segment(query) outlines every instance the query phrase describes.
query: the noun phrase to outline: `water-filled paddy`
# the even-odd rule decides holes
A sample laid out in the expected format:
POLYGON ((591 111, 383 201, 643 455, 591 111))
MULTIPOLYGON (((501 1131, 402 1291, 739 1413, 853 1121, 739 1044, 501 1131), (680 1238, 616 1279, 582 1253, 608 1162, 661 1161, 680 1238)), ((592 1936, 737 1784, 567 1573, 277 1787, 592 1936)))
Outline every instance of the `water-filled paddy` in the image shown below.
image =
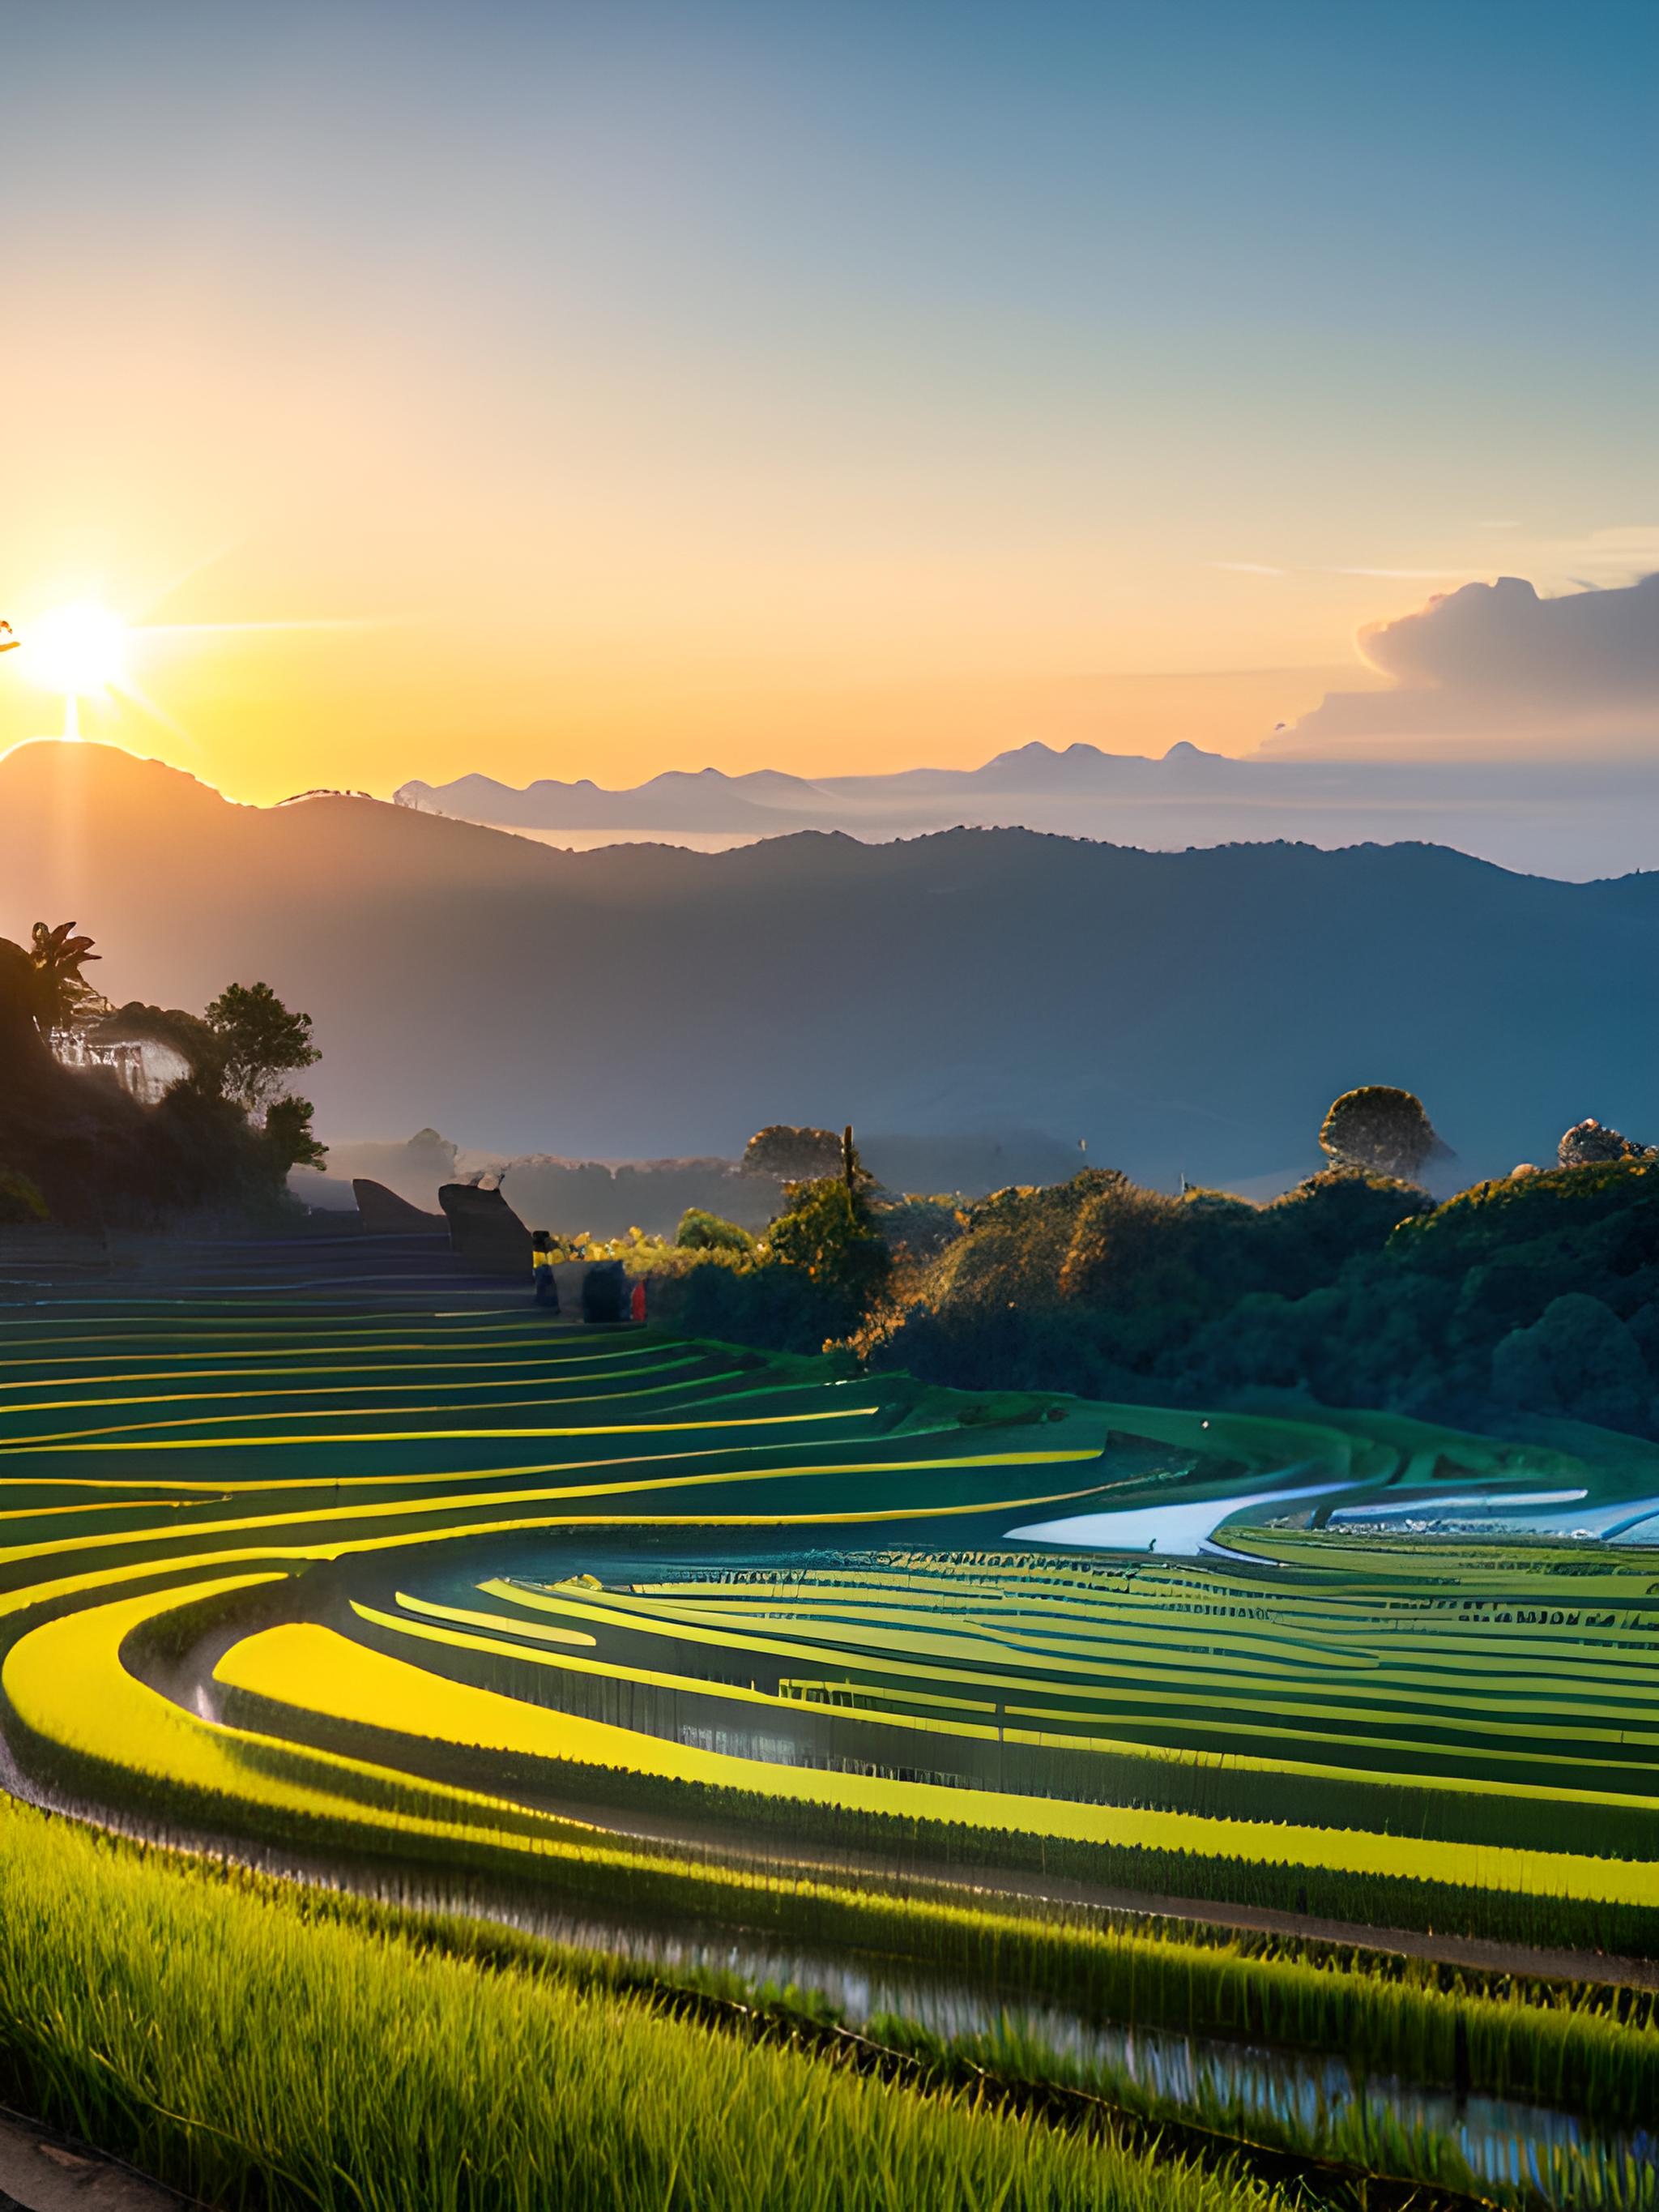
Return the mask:
POLYGON ((1611 2206, 1642 2201, 1631 2177, 1659 2160, 1659 2139, 1646 2127, 1598 2126, 1542 2102, 1423 2085, 1331 2054, 1099 2018, 1062 2005, 1036 2002, 1018 1988, 901 1967, 890 1960, 771 1941, 756 1931, 712 1927, 677 1928, 568 1916, 537 1919, 537 1931, 556 1943, 614 1955, 677 1980, 740 1985, 881 2038, 912 2030, 1137 2106, 1202 2114, 1206 2121, 1272 2140, 1276 2129, 1335 2155, 1350 2154, 1355 2136, 1391 2127, 1444 2142, 1484 2181, 1530 2185, 1546 2205, 1567 2207, 1593 2197, 1611 2206))
MULTIPOLYGON (((748 1838, 771 1865, 851 1839, 867 1857, 902 1835, 987 1866, 1064 1862, 1080 1877, 1202 1896, 1245 1868, 1264 1899, 1360 1917, 1510 1897, 1530 1915, 1639 1911, 1658 1900, 1659 1710, 1652 1659, 1659 1579, 1638 1547, 1480 1535, 1421 1539, 1400 1526, 1471 1511, 1605 1516, 1628 1538, 1652 1499, 1651 1473, 1354 1413, 1308 1421, 1034 1401, 985 1406, 909 1383, 648 1336, 551 1330, 526 1311, 398 1312, 203 1307, 15 1313, 0 1323, 0 1672, 9 1744, 31 1787, 131 1823, 409 1865, 426 1884, 505 1863, 584 1914, 611 1893, 692 1894, 692 1877, 629 1857, 634 1832, 748 1838)), ((748 1976, 818 1986, 854 2020, 899 2011, 940 2036, 1009 2035, 1121 2091, 1207 2112, 1237 2107, 1313 2136, 1353 2109, 1328 2060, 1095 2013, 787 1933, 707 1937, 748 1976)), ((1446 2097, 1404 2073, 1374 2084, 1377 2110, 1457 2139, 1480 2172, 1569 2142, 1571 2118, 1446 2097)))

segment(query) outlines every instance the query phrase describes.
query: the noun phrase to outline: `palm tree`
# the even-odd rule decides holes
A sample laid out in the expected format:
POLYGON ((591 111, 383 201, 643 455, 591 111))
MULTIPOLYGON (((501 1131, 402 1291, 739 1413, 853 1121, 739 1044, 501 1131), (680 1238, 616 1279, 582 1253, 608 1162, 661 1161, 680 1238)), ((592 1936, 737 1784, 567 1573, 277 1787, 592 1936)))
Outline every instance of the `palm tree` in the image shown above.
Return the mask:
POLYGON ((84 963, 101 957, 91 950, 94 941, 88 936, 75 934, 76 925, 72 921, 52 928, 42 922, 34 923, 30 958, 36 977, 35 1022, 43 1035, 49 1037, 52 1030, 68 1026, 76 1012, 100 1002, 100 994, 85 981, 81 971, 84 963))

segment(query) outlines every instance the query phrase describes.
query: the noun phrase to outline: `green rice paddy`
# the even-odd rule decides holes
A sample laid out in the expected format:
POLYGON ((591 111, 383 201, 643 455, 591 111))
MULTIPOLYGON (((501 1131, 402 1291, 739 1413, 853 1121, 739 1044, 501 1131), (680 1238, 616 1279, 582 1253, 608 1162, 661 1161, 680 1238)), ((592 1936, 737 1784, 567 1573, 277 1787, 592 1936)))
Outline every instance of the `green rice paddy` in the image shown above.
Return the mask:
MULTIPOLYGON (((1659 2035, 1648 2010, 1540 1982, 1377 1976, 1374 1964, 1164 1924, 1139 1931, 950 1890, 948 1869, 1030 1870, 1172 1896, 1276 1904, 1384 1926, 1446 1925, 1452 1899, 1471 1932, 1658 1950, 1659 1560, 1601 1543, 1409 1536, 1315 1525, 1329 1510, 1456 1493, 1604 1492, 1620 1476, 1577 1456, 1354 1413, 1296 1420, 1013 1401, 993 1409, 909 1382, 639 1334, 553 1328, 532 1311, 402 1313, 202 1303, 12 1309, 0 1322, 0 1716, 22 1789, 119 1827, 414 1879, 748 1929, 958 1971, 1113 2016, 1371 2055, 1377 2063, 1630 2120, 1652 2108, 1659 2035), (1209 1547, 1191 1558, 1010 1540, 1014 1528, 1203 1503, 1209 1547)), ((13 2086, 195 2187, 279 2187, 277 2201, 336 2203, 274 2119, 222 2168, 192 2133, 143 2136, 146 2100, 180 2112, 207 2084, 134 2073, 120 2092, 17 2031, 30 1964, 21 1942, 5 1953, 13 2086)), ((916 2092, 882 2154, 912 2191, 951 2148, 976 2192, 937 2201, 1140 2203, 1141 2153, 1040 2131, 1021 2166, 1001 2116, 916 2092)), ((671 2108, 690 2027, 639 2014, 624 1993, 495 1980, 444 1990, 480 2039, 554 2038, 570 2080, 625 2043, 671 2108)), ((14 1811, 0 1821, 0 1849, 40 1869, 40 1943, 74 1950, 47 1893, 77 1850, 121 1911, 161 1911, 122 1856, 14 1811)), ((355 1928, 334 1931, 314 2001, 371 2048, 374 1975, 416 1970, 355 1928)), ((830 2073, 812 2123, 852 2163, 826 2166, 822 2202, 888 2203, 858 2162, 872 2082, 830 2073)), ((574 2119, 504 2119, 515 2179, 444 2201, 532 2203, 574 2119)), ((637 2201, 769 2203, 688 2136, 637 2201)), ((1164 2203, 1271 2200, 1271 2176, 1174 2166, 1164 2203)), ((799 2050, 747 2053, 734 2097, 798 2100, 799 2050)), ((155 1893, 183 1928, 254 1906, 173 1877, 155 1893)), ((265 1898, 247 1937, 289 1975, 283 1914, 265 1898)))
POLYGON ((229 1885, 100 1846, 89 1836, 15 1809, 0 1821, 0 2096, 218 2205, 304 2205, 349 2212, 638 2207, 705 2212, 787 2204, 810 2212, 910 2212, 920 2204, 1263 2212, 1285 2200, 1263 2181, 1136 2143, 1030 2125, 963 2094, 912 2094, 783 2044, 756 2046, 667 2017, 627 1995, 415 1947, 370 1923, 301 1917, 271 1890, 229 1885))
POLYGON ((94 1796, 123 1769, 156 1792, 362 1824, 394 1849, 398 1831, 498 1828, 505 1847, 532 1850, 569 1773, 687 1784, 775 1799, 810 1836, 813 1809, 1094 1844, 1644 1907, 1658 1905, 1659 1691, 1649 1654, 1659 1622, 1644 1553, 1595 1547, 1480 1546, 1309 1529, 1309 1470, 1358 1499, 1437 1483, 1561 1480, 1571 1462, 1398 1421, 1297 1422, 1079 1405, 1029 1426, 978 1426, 948 1395, 644 1335, 550 1330, 532 1313, 404 1315, 134 1306, 36 1310, 1 1327, 0 1687, 21 1745, 59 1780, 79 1765, 94 1796), (1276 1466, 1286 1510, 1257 1504, 1218 1556, 1188 1559, 1008 1546, 1006 1529, 1031 1517, 1208 1495, 1214 1521, 1276 1466), (247 1621, 182 1684, 133 1661, 144 1629, 187 1605, 241 1593, 247 1621), (479 1784, 479 1753, 547 1770, 526 1802, 479 1784))

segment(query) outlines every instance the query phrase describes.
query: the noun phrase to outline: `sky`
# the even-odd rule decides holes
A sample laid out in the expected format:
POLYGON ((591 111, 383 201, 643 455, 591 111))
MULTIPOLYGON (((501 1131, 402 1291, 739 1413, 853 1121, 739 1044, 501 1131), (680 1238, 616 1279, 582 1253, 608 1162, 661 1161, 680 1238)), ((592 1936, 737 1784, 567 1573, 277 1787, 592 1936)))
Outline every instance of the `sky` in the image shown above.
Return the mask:
MULTIPOLYGON (((1659 11, 1620 0, 1359 8, 1018 0, 486 0, 226 8, 205 0, 2 4, 0 609, 20 629, 61 601, 100 600, 137 625, 125 657, 140 692, 82 702, 79 724, 259 801, 320 784, 388 791, 407 777, 581 775, 623 785, 672 766, 846 773, 972 762, 1033 738, 1159 751, 1179 738, 1239 753, 1310 717, 1308 744, 1392 740, 1388 714, 1325 704, 1412 681, 1357 646, 1468 582, 1528 578, 1542 596, 1629 584, 1659 564, 1652 392, 1659 213, 1652 173, 1659 11)), ((0 659, 0 745, 62 726, 63 703, 0 659)), ((1504 720, 1486 708, 1465 719, 1485 744, 1504 720)))

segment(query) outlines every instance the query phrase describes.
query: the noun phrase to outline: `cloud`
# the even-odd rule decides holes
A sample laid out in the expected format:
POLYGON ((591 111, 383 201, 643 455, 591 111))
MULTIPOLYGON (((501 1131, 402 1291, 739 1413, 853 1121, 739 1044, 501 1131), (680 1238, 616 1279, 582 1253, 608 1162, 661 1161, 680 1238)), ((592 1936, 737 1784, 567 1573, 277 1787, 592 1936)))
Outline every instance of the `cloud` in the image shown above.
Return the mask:
POLYGON ((1526 580, 1507 576, 1432 598, 1419 612, 1362 630, 1358 642, 1363 659, 1390 681, 1390 688, 1366 692, 1335 692, 1263 748, 1276 754, 1314 755, 1329 750, 1449 750, 1463 739, 1482 750, 1506 739, 1523 751, 1589 742, 1616 750, 1659 740, 1659 573, 1632 584, 1543 599, 1526 580))

